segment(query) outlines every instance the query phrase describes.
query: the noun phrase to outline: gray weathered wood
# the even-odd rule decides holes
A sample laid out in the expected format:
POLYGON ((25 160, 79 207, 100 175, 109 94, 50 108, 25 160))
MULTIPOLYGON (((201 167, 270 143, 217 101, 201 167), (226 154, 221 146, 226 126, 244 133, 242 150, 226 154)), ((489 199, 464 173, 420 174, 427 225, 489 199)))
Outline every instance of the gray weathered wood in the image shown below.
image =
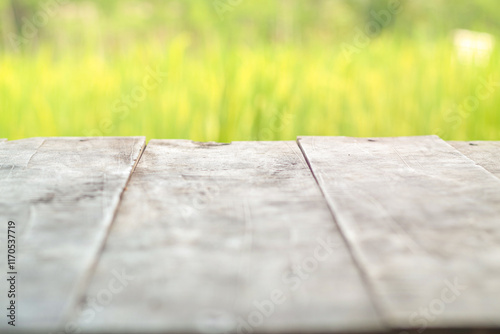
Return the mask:
POLYGON ((474 141, 470 142, 456 141, 451 141, 447 142, 458 150, 484 168, 498 177, 500 177, 500 141, 474 141))
MULTIPOLYGON (((18 309, 16 331, 36 330, 47 333, 58 327, 70 311, 80 300, 90 272, 103 245, 122 192, 145 143, 144 137, 127 138, 34 138, 7 142, 0 145, 0 220, 2 227, 0 231, 0 244, 6 245, 7 221, 16 222, 17 250, 17 305, 18 309)), ((0 331, 13 329, 6 324, 4 310, 0 324, 0 331)), ((3 272, 7 265, 4 253, 0 257, 0 267, 3 272)), ((6 300, 6 281, 2 278, 2 301, 6 300)))
POLYGON ((376 297, 378 307, 391 326, 404 328, 453 327, 480 327, 500 326, 500 181, 437 137, 384 138, 306 137, 299 138, 299 143, 359 264, 363 270, 376 297), (456 283, 455 290, 449 287, 456 283))
POLYGON ((237 142, 227 145, 176 140, 151 140, 124 194, 115 222, 87 293, 90 302, 97 300, 98 312, 93 311, 95 304, 84 302, 72 321, 85 332, 177 333, 182 332, 220 333, 236 329, 241 319, 253 321, 254 331, 312 331, 335 332, 380 330, 381 326, 368 293, 334 222, 325 201, 295 142, 237 142), (269 300, 272 293, 283 292, 284 303, 273 305, 274 311, 260 323, 258 309, 253 303, 269 300), (331 242, 331 254, 324 253, 319 239, 331 242), (131 278, 121 283, 115 280, 115 275, 123 272, 131 278), (306 267, 311 269, 302 280, 296 275, 306 267), (116 290, 109 294, 111 285, 116 290))

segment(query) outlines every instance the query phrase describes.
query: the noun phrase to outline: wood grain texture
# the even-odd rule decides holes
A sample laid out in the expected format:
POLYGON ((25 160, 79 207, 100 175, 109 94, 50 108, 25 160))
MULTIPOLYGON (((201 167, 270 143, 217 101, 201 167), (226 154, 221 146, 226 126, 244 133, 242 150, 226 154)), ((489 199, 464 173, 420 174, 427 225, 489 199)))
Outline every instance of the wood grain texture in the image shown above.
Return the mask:
POLYGON ((83 332, 158 333, 194 332, 198 333, 249 332, 273 331, 314 332, 379 331, 381 326, 369 296, 325 202, 295 142, 237 142, 227 145, 176 140, 151 140, 125 192, 105 249, 87 293, 88 301, 98 301, 99 311, 89 302, 84 302, 73 320, 83 332), (130 277, 120 284, 116 279, 117 272, 130 277), (112 284, 116 290, 111 299, 106 297, 112 284), (282 293, 281 298, 270 299, 282 293))
MULTIPOLYGON (((48 333, 58 327, 72 307, 76 305, 82 296, 86 280, 106 237, 122 192, 145 142, 143 137, 127 138, 33 138, 6 142, 0 145, 0 220, 4 228, 8 221, 16 222, 18 289, 17 301, 18 313, 16 330, 24 332, 31 330, 48 333)), ((6 245, 6 227, 0 231, 0 244, 6 245)), ((0 331, 8 331, 6 321, 0 321, 0 331)), ((6 257, 0 256, 0 268, 6 268, 6 257)), ((5 282, 2 278, 2 301, 4 300, 5 282)))
POLYGON ((500 178, 500 141, 472 141, 468 142, 462 141, 451 141, 447 142, 454 147, 462 153, 493 174, 500 178))
POLYGON ((479 327, 500 326, 500 267, 497 262, 500 257, 500 181, 437 137, 377 138, 373 139, 337 137, 300 137, 299 143, 356 258, 366 275, 383 315, 393 327, 425 329, 431 327, 479 327))

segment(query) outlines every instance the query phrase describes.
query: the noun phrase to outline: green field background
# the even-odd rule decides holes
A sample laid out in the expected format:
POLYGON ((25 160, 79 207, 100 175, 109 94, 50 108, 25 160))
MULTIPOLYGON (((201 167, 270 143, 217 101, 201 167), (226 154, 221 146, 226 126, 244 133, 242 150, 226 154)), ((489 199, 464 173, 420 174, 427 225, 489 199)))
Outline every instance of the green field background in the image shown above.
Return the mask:
POLYGON ((395 136, 438 134, 444 139, 467 140, 500 140, 500 69, 498 40, 487 63, 460 63, 453 42, 453 29, 466 29, 490 33, 497 40, 500 35, 500 1, 401 1, 401 12, 391 16, 388 24, 370 35, 367 45, 356 48, 356 33, 374 19, 372 13, 387 10, 389 1, 298 1, 221 0, 217 1, 68 1, 55 7, 45 23, 37 26, 36 33, 16 45, 16 37, 23 37, 23 18, 29 20, 44 8, 45 1, 12 2, 0 0, 2 42, 0 50, 0 137, 14 139, 36 136, 117 136, 144 135, 150 138, 185 138, 200 141, 268 140, 290 140, 298 135, 395 136), (144 81, 152 72, 161 73, 154 87, 145 88, 144 81), (474 99, 485 82, 489 83, 489 96, 474 99), (471 101, 480 101, 471 107, 463 108, 471 101), (354 45, 356 52, 345 52, 354 45))

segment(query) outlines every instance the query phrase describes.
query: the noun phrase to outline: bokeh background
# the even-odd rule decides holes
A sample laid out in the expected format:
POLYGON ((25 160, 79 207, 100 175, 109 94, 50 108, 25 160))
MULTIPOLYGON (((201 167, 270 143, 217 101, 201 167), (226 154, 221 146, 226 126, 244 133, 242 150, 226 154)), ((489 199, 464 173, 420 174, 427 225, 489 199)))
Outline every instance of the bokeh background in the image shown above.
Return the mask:
POLYGON ((186 138, 200 141, 271 140, 293 139, 298 135, 392 136, 437 134, 445 139, 468 140, 500 140, 500 75, 499 71, 500 1, 496 0, 201 0, 44 0, 0 0, 0 137, 15 139, 34 136, 113 136, 144 135, 150 138, 186 138))

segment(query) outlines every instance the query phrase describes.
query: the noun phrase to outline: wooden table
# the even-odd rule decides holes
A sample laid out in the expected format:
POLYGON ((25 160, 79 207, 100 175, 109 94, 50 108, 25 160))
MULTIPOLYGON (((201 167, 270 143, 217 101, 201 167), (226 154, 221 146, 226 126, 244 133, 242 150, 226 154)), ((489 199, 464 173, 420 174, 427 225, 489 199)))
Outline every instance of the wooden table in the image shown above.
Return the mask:
POLYGON ((151 140, 147 146, 144 137, 104 138, 35 138, 13 141, 0 140, 0 268, 5 278, 0 282, 1 333, 298 333, 470 332, 479 333, 500 330, 500 142, 446 142, 435 136, 387 138, 299 137, 297 141, 267 142, 199 143, 186 140, 151 140))

